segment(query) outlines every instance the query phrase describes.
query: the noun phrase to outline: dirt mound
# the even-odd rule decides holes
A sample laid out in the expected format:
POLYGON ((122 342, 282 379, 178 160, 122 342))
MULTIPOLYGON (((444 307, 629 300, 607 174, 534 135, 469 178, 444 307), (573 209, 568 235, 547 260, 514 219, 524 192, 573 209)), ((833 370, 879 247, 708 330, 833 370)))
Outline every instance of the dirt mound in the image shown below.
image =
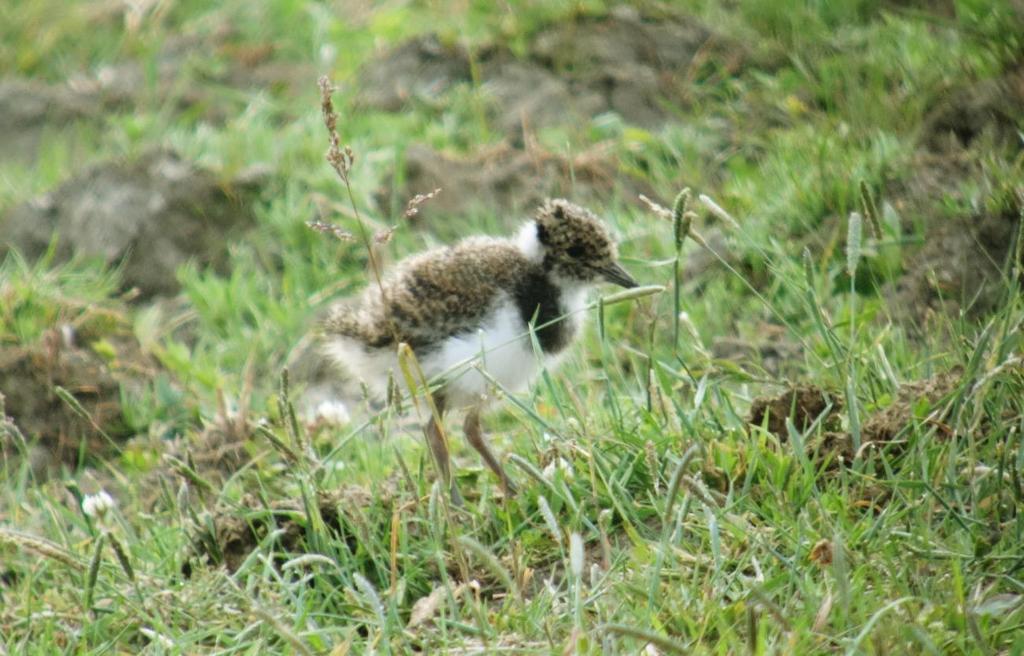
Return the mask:
POLYGON ((476 66, 480 86, 493 101, 494 123, 507 132, 572 122, 612 110, 631 123, 654 128, 668 120, 680 105, 686 105, 688 85, 706 65, 731 73, 746 60, 747 49, 718 35, 692 19, 650 19, 625 6, 604 17, 580 17, 550 27, 536 34, 524 58, 515 57, 506 47, 488 46, 471 55, 462 47, 442 44, 436 36, 421 37, 407 42, 371 61, 360 75, 361 101, 369 107, 394 112, 413 99, 434 103, 456 84, 474 82, 472 71, 476 66))
POLYGON ((1004 267, 1018 231, 1021 211, 1009 208, 998 214, 978 214, 947 220, 931 228, 920 251, 907 258, 906 273, 886 292, 893 315, 911 330, 924 330, 927 326, 926 318, 933 313, 954 316, 961 312, 973 317, 982 316, 997 307, 1005 292, 1004 267))
MULTIPOLYGON (((184 575, 189 576, 194 565, 206 564, 223 565, 231 572, 235 571, 271 530, 282 530, 276 550, 286 552, 301 551, 308 527, 308 517, 302 499, 288 499, 271 502, 269 508, 254 495, 247 494, 237 504, 215 510, 209 520, 196 528, 192 536, 190 552, 183 569, 184 575)), ((345 520, 346 509, 370 507, 375 504, 390 505, 396 493, 389 483, 374 488, 373 492, 353 484, 336 491, 323 492, 317 497, 319 513, 329 531, 343 535, 355 552, 355 537, 346 531, 345 520)))
POLYGON ((121 61, 75 77, 71 82, 75 88, 99 95, 123 107, 129 107, 153 105, 202 117, 206 121, 221 122, 244 110, 244 101, 234 91, 260 90, 270 93, 280 92, 295 95, 301 91, 315 88, 316 72, 309 62, 290 62, 278 57, 273 44, 243 44, 231 26, 221 24, 206 34, 181 35, 167 40, 152 62, 133 60, 121 61))
MULTIPOLYGON (((788 440, 787 418, 791 418, 795 427, 803 433, 820 419, 820 428, 807 443, 807 452, 819 459, 830 459, 834 462, 851 462, 855 455, 853 437, 842 425, 843 401, 837 395, 810 385, 790 387, 778 396, 755 399, 746 422, 752 426, 767 426, 767 430, 783 441, 788 440)), ((962 370, 955 369, 918 381, 912 381, 901 385, 892 402, 873 411, 861 422, 861 445, 878 447, 892 444, 900 439, 904 430, 917 422, 925 422, 938 426, 943 434, 949 433, 942 423, 946 409, 941 403, 962 381, 962 370)))
POLYGON ((924 143, 935 150, 946 150, 950 147, 967 147, 976 139, 987 134, 1000 143, 1012 145, 1019 149, 1024 147, 1019 133, 1024 126, 1024 114, 1021 110, 1024 105, 1024 63, 1017 66, 998 79, 984 80, 965 87, 952 89, 925 120, 924 131, 924 143))
POLYGON ((246 44, 231 26, 225 24, 207 29, 205 34, 180 35, 167 40, 151 62, 134 59, 123 60, 92 70, 82 70, 63 83, 53 84, 18 78, 0 79, 0 162, 7 160, 29 163, 35 160, 43 134, 48 130, 59 130, 76 121, 87 120, 101 121, 106 113, 141 106, 152 106, 182 111, 209 121, 222 121, 244 110, 238 95, 224 90, 260 90, 272 93, 283 92, 293 95, 304 89, 310 92, 315 86, 316 72, 310 63, 288 61, 280 57, 272 44, 246 44))
MULTIPOLYGON (((901 385, 892 403, 871 413, 863 423, 861 429, 861 439, 862 449, 888 447, 891 452, 901 452, 904 447, 900 442, 904 431, 918 422, 932 424, 939 428, 939 435, 950 437, 950 430, 943 422, 947 408, 940 403, 961 383, 962 372, 958 369, 918 381, 912 381, 901 385)), ((822 435, 819 445, 813 445, 820 455, 833 455, 841 457, 842 461, 851 462, 855 454, 853 438, 849 432, 831 431, 822 435)))
POLYGON ((457 82, 468 81, 471 75, 471 68, 468 55, 464 49, 453 45, 443 44, 435 34, 429 34, 411 39, 373 60, 362 69, 360 77, 360 101, 370 107, 386 111, 400 111, 409 101, 418 100, 430 103, 435 102, 457 82))
POLYGON ((600 153, 585 153, 573 159, 535 149, 528 151, 503 146, 466 158, 447 155, 425 146, 413 145, 406 151, 404 159, 404 185, 398 189, 384 189, 378 195, 378 203, 387 208, 389 199, 397 199, 398 203, 391 211, 395 216, 415 194, 442 188, 443 192, 422 207, 417 219, 429 222, 433 218, 463 214, 478 208, 500 209, 503 215, 514 216, 530 211, 545 198, 559 196, 569 197, 579 202, 607 202, 615 191, 617 182, 628 187, 627 197, 635 198, 638 193, 653 193, 640 182, 627 179, 623 181, 615 166, 600 153))
POLYGON ((77 91, 66 85, 50 85, 39 81, 14 78, 0 81, 0 144, 0 161, 13 160, 20 162, 30 162, 34 160, 44 134, 49 128, 58 129, 79 120, 97 119, 104 105, 95 94, 77 91))
POLYGON ((0 256, 7 246, 19 249, 27 258, 35 258, 46 251, 56 234, 58 238, 56 255, 60 261, 75 255, 102 259, 111 265, 122 265, 125 285, 138 288, 143 297, 177 292, 176 269, 193 257, 202 266, 223 266, 227 260, 227 247, 233 234, 253 224, 251 209, 240 200, 256 187, 253 179, 241 179, 224 186, 212 173, 199 169, 170 151, 156 150, 128 162, 114 161, 98 164, 46 194, 12 209, 0 222, 0 256))
MULTIPOLYGON (((757 325, 753 334, 745 338, 737 336, 721 336, 714 338, 711 347, 712 354, 716 359, 727 360, 744 367, 752 365, 754 369, 759 368, 771 376, 777 378, 796 372, 797 366, 802 360, 802 345, 790 338, 785 327, 769 323, 762 323, 757 325)), ((702 271, 695 275, 687 273, 684 278, 690 279, 702 274, 702 271)))
POLYGON ((962 371, 954 370, 922 380, 909 382, 902 385, 892 403, 872 414, 862 426, 862 442, 889 443, 896 439, 903 430, 915 420, 925 421, 938 424, 944 419, 944 409, 939 403, 958 386, 962 379, 962 371))
POLYGON ((183 479, 199 487, 201 493, 216 493, 231 476, 240 470, 252 460, 254 424, 248 416, 248 411, 244 407, 235 413, 228 413, 222 408, 213 420, 206 422, 201 431, 194 433, 190 431, 163 444, 161 465, 147 473, 145 490, 152 491, 154 495, 141 494, 143 507, 150 508, 155 504, 160 488, 160 480, 174 479, 179 482, 183 479))
MULTIPOLYGON (((114 324, 99 319, 93 323, 101 330, 85 326, 79 331, 69 325, 48 331, 35 344, 0 348, 0 392, 5 396, 7 413, 27 440, 39 437, 40 453, 29 453, 38 472, 63 463, 74 466, 83 455, 86 460, 115 453, 123 440, 131 436, 133 430, 125 418, 122 391, 138 391, 156 373, 156 363, 144 354, 124 323, 114 315, 108 315, 114 324), (61 398, 57 391, 58 386, 71 394, 72 400, 61 398)), ((6 434, 2 446, 4 454, 16 453, 19 449, 13 434, 6 434)))
POLYGON ((747 423, 753 426, 766 426, 767 430, 782 440, 788 440, 789 434, 786 424, 787 419, 791 419, 796 429, 802 432, 807 430, 820 418, 824 429, 834 429, 838 427, 839 416, 843 406, 842 400, 836 395, 826 390, 810 385, 793 386, 776 397, 763 397, 755 399, 748 414, 747 423))
POLYGON ((645 18, 631 8, 622 7, 605 18, 580 18, 575 21, 561 23, 537 35, 530 50, 532 60, 565 78, 573 95, 595 94, 601 101, 596 112, 614 111, 630 122, 654 128, 672 116, 675 107, 685 104, 688 82, 709 58, 717 58, 727 70, 736 70, 744 59, 745 47, 729 42, 694 20, 654 20, 645 18))
POLYGON ((954 19, 956 16, 956 2, 953 0, 887 0, 885 5, 889 8, 899 11, 911 13, 924 13, 933 14, 948 19, 954 19))

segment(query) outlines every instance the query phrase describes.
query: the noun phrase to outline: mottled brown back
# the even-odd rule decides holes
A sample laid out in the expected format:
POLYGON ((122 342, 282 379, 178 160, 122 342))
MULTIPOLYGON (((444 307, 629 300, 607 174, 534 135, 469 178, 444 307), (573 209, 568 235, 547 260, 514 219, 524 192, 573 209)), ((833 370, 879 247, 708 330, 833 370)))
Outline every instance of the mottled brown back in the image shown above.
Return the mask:
POLYGON ((487 238, 471 238, 449 247, 426 252, 409 258, 400 263, 396 272, 383 281, 383 300, 380 287, 373 281, 356 301, 343 303, 333 308, 324 324, 325 333, 353 337, 372 349, 394 346, 396 337, 416 349, 434 344, 447 337, 475 329, 504 292, 512 294, 522 279, 539 265, 531 264, 510 241, 487 238))

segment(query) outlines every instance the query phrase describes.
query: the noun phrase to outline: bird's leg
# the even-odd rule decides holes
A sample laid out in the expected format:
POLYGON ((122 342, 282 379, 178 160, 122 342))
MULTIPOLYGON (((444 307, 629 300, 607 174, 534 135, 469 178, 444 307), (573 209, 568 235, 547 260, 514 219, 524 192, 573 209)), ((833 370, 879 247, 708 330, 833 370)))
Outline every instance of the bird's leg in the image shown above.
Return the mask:
POLYGON ((468 441, 480 454, 487 465, 500 479, 506 496, 513 496, 517 490, 515 486, 505 472, 502 466, 489 447, 483 435, 479 414, 479 408, 473 407, 467 411, 464 424, 464 432, 468 441))
POLYGON ((426 440, 436 462, 444 484, 449 488, 452 503, 457 506, 463 506, 463 501, 451 472, 450 456, 443 430, 439 422, 443 419, 444 409, 444 398, 436 393, 433 397, 437 412, 436 417, 432 412, 424 429, 426 440))

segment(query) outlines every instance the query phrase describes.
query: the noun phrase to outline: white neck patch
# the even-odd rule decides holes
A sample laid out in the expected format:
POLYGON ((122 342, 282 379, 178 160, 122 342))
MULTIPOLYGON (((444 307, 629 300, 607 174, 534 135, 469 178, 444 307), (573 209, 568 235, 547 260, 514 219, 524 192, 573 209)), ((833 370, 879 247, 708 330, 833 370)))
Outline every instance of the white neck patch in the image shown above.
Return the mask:
POLYGON ((537 225, 535 221, 529 221, 523 225, 518 234, 516 240, 516 245, 526 258, 532 263, 539 264, 543 261, 544 253, 544 248, 537 236, 537 225))

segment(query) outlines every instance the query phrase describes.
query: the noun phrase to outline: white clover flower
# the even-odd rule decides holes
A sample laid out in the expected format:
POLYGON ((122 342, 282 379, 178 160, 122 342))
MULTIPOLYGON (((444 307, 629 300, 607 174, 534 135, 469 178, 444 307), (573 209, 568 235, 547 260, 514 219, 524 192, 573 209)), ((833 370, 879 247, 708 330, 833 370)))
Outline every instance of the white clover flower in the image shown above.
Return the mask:
POLYGON ((564 481, 573 481, 575 474, 574 468, 571 463, 564 458, 559 457, 551 462, 542 470, 542 475, 546 480, 551 481, 554 479, 556 472, 560 472, 564 481))
POLYGON ((341 401, 332 399, 323 401, 317 406, 314 414, 317 420, 326 424, 340 426, 350 423, 350 415, 345 404, 341 401))
POLYGON ((104 489, 96 494, 86 495, 82 502, 82 509, 85 515, 91 518, 104 519, 108 512, 116 506, 116 502, 104 489))

